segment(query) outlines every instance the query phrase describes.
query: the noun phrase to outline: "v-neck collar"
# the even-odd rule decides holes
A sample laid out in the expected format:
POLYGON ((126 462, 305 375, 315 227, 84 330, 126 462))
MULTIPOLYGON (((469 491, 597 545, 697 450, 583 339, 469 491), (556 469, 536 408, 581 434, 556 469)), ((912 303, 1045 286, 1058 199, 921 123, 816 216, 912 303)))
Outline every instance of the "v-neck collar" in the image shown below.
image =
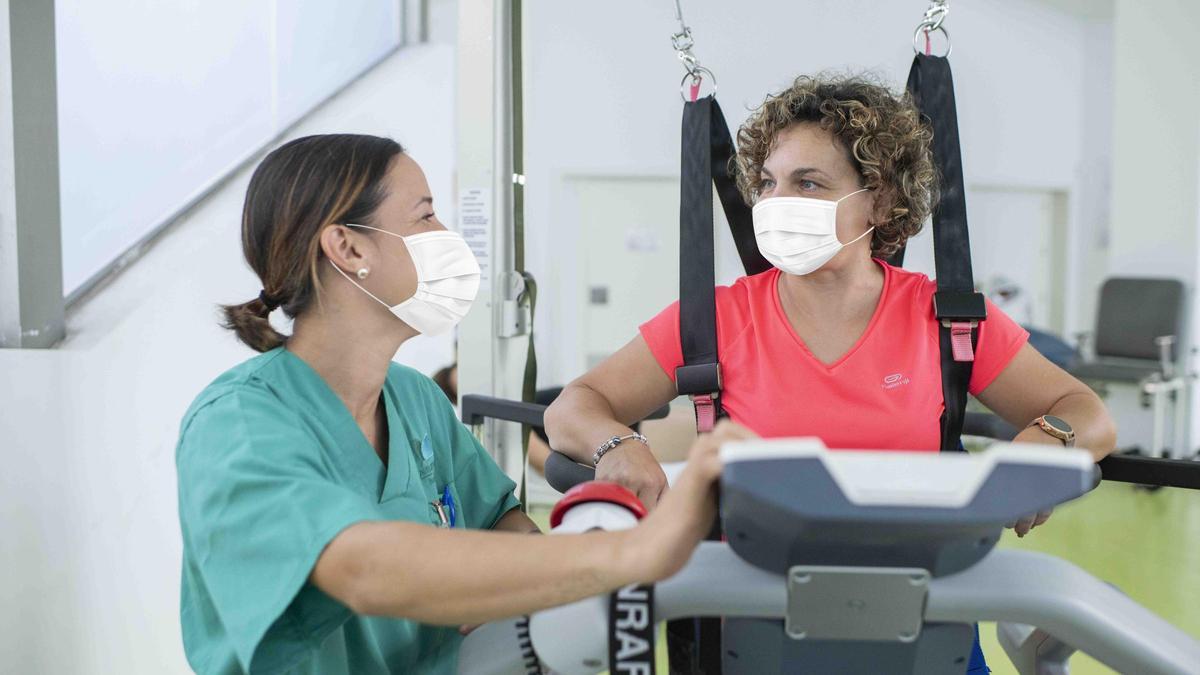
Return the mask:
POLYGON ((368 440, 344 402, 312 366, 285 348, 280 348, 294 371, 307 380, 309 396, 302 394, 312 408, 311 413, 326 425, 337 446, 326 450, 348 475, 359 477, 378 502, 383 501, 408 492, 417 469, 407 430, 395 406, 393 395, 386 379, 381 391, 388 427, 389 462, 385 466, 373 446, 368 440))
POLYGON ((891 271, 886 264, 873 258, 871 260, 881 266, 884 276, 883 286, 870 320, 866 328, 850 348, 832 363, 827 364, 816 357, 796 331, 782 306, 781 287, 783 271, 776 269, 774 281, 771 285, 773 305, 777 320, 781 321, 786 331, 809 359, 816 365, 828 373, 831 373, 853 356, 871 335, 882 314, 889 292, 892 279, 891 271))
MULTIPOLYGON (((388 452, 389 459, 386 467, 381 467, 385 472, 384 484, 379 496, 380 503, 408 493, 413 481, 413 476, 419 471, 409 437, 409 431, 402 421, 390 388, 385 380, 382 394, 388 426, 389 447, 388 452)), ((377 453, 375 460, 379 461, 377 453)))

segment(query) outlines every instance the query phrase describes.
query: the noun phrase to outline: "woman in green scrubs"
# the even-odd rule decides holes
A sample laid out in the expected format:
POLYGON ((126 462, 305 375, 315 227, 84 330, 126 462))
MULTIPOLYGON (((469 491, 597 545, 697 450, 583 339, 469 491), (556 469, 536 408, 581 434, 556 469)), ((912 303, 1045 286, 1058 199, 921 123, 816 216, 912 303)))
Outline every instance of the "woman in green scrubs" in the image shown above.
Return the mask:
POLYGON ((254 172, 244 204, 242 242, 246 259, 262 281, 263 291, 251 302, 225 307, 226 326, 260 354, 220 376, 199 395, 182 421, 177 457, 180 520, 183 539, 181 618, 185 650, 191 666, 199 673, 453 673, 461 635, 456 626, 514 616, 670 575, 684 564, 714 516, 712 489, 720 468, 715 450, 719 442, 748 435, 732 425, 697 442, 681 481, 642 524, 630 531, 555 537, 518 536, 538 529, 517 507, 511 482, 455 416, 450 404, 431 380, 390 360, 402 343, 417 334, 448 331, 467 313, 478 287, 480 269, 461 238, 438 222, 424 174, 394 141, 370 136, 328 135, 297 139, 270 153, 254 172), (273 329, 268 316, 277 307, 295 321, 288 338, 273 329))

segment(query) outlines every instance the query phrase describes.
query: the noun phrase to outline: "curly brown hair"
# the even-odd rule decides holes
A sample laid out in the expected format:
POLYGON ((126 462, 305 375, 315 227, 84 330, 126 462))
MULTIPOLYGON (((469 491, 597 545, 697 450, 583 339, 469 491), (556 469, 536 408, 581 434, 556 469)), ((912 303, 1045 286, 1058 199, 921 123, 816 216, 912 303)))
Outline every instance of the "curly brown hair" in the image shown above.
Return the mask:
POLYGON ((886 207, 889 219, 875 224, 871 245, 874 257, 888 258, 919 232, 937 199, 937 176, 931 153, 932 130, 921 118, 908 93, 896 96, 885 86, 864 76, 819 75, 798 77, 785 91, 768 96, 739 130, 736 163, 737 183, 747 203, 753 204, 760 192, 763 165, 781 132, 796 123, 815 123, 833 135, 862 179, 861 185, 874 191, 876 208, 886 207))

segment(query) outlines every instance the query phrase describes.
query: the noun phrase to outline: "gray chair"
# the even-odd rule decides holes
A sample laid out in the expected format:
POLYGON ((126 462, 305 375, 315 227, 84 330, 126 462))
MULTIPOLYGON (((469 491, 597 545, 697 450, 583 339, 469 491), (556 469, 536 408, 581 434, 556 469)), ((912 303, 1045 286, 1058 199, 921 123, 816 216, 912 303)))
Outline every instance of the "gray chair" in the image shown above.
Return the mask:
POLYGON ((1178 346, 1184 312, 1184 286, 1179 280, 1158 278, 1109 278, 1101 288, 1095 333, 1080 333, 1080 353, 1085 353, 1089 336, 1094 345, 1091 358, 1085 358, 1070 369, 1071 374, 1104 393, 1108 384, 1132 385, 1140 389, 1143 406, 1154 410, 1154 427, 1149 456, 1184 457, 1185 390, 1188 381, 1182 376, 1181 355, 1178 346), (1169 451, 1165 440, 1166 408, 1168 400, 1172 405, 1174 416, 1173 433, 1174 441, 1169 451))

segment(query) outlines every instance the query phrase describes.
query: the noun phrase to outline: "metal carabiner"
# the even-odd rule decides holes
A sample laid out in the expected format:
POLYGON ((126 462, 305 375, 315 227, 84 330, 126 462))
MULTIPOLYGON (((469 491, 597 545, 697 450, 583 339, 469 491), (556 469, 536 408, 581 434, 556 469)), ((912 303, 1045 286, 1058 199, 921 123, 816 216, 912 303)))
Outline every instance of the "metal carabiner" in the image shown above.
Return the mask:
POLYGON ((928 31, 935 31, 941 28, 944 21, 949 11, 948 4, 949 0, 933 0, 930 6, 926 11, 921 24, 927 27, 928 31))
POLYGON ((678 58, 684 66, 689 76, 696 80, 700 79, 700 67, 698 59, 692 51, 695 44, 691 29, 687 26, 683 16, 680 0, 675 0, 675 13, 676 19, 679 23, 679 32, 672 34, 671 39, 672 46, 678 58))
POLYGON ((945 36, 947 44, 946 51, 942 58, 949 57, 952 51, 952 42, 948 30, 942 25, 949 12, 949 0, 931 0, 930 5, 914 31, 913 42, 914 51, 919 54, 923 51, 919 45, 919 38, 924 34, 926 43, 926 52, 928 55, 929 34, 933 32, 940 32, 945 36))
POLYGON ((689 73, 694 71, 695 67, 698 66, 698 60, 689 47, 688 48, 676 49, 676 54, 679 60, 682 62, 689 73))
POLYGON ((691 29, 687 26, 682 14, 681 0, 674 0, 676 19, 679 23, 679 31, 671 36, 672 45, 679 60, 687 71, 680 83, 680 94, 684 102, 694 101, 698 98, 701 85, 706 78, 712 83, 714 96, 716 92, 716 78, 712 71, 700 65, 699 61, 692 50, 695 44, 691 29))

